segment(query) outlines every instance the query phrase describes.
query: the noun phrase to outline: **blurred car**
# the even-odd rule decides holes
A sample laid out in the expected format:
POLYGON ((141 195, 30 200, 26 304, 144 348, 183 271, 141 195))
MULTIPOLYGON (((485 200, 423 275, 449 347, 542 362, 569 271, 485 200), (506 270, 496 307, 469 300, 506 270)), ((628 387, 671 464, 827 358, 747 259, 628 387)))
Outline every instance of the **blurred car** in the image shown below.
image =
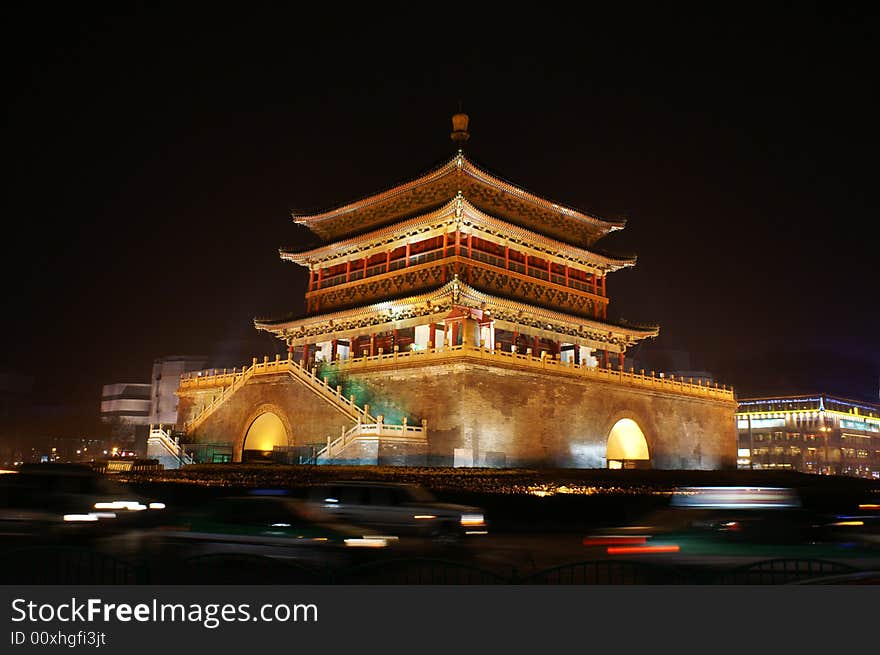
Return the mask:
POLYGON ((306 505, 313 516, 325 519, 333 519, 364 526, 399 536, 416 536, 454 542, 465 536, 487 534, 488 529, 484 511, 479 507, 441 502, 428 490, 422 486, 414 484, 359 481, 340 481, 312 486, 307 493, 306 505))
POLYGON ((852 528, 838 516, 819 514, 803 507, 796 489, 780 487, 719 486, 715 487, 678 487, 673 492, 668 506, 645 517, 636 525, 611 528, 588 535, 583 541, 585 546, 601 549, 606 555, 639 556, 650 557, 660 553, 663 558, 712 563, 713 559, 730 561, 760 557, 806 556, 818 557, 834 554, 852 546, 852 528))
POLYGON ((311 565, 330 566, 351 564, 361 557, 354 552, 388 548, 393 540, 387 537, 375 536, 362 528, 331 521, 315 521, 303 510, 302 501, 282 494, 255 492, 248 495, 219 497, 191 511, 179 514, 174 522, 141 536, 151 543, 147 545, 146 554, 151 557, 170 557, 177 560, 205 555, 247 555, 295 561, 311 565))
POLYGON ((111 531, 128 529, 134 526, 150 525, 159 511, 165 509, 165 503, 145 498, 122 485, 109 480, 86 465, 45 463, 23 465, 17 471, 0 476, 0 539, 4 545, 13 545, 17 541, 45 541, 86 539, 104 535, 111 531))

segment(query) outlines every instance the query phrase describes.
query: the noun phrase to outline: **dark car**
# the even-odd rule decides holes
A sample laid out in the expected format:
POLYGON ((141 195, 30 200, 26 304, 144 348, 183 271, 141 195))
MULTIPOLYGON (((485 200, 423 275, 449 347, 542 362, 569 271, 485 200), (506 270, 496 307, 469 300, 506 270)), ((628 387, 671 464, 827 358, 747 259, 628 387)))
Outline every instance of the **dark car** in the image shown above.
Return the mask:
POLYGON ((310 488, 307 495, 307 506, 313 516, 338 520, 368 527, 396 536, 415 536, 454 541, 467 535, 486 534, 488 529, 484 512, 480 507, 440 502, 427 488, 414 484, 356 481, 341 481, 317 485, 310 488))
POLYGON ((247 495, 222 497, 213 500, 193 510, 179 514, 174 523, 166 526, 161 530, 142 535, 150 542, 148 552, 154 557, 172 557, 177 560, 207 555, 240 555, 287 560, 317 566, 336 566, 349 564, 362 557, 356 553, 388 548, 390 539, 375 536, 368 530, 332 521, 316 521, 303 511, 302 500, 279 494, 252 493, 247 495))
POLYGON ((796 489, 777 487, 719 486, 714 487, 680 487, 673 491, 669 505, 638 520, 635 525, 606 529, 587 536, 583 543, 608 555, 638 557, 686 562, 725 563, 733 564, 762 558, 783 557, 815 557, 832 555, 842 545, 829 529, 835 518, 825 516, 803 507, 796 489))
POLYGON ((114 531, 152 524, 166 507, 163 502, 146 498, 127 487, 109 480, 86 465, 45 463, 24 465, 17 471, 0 476, 0 536, 5 544, 20 541, 71 541, 105 535, 114 531))

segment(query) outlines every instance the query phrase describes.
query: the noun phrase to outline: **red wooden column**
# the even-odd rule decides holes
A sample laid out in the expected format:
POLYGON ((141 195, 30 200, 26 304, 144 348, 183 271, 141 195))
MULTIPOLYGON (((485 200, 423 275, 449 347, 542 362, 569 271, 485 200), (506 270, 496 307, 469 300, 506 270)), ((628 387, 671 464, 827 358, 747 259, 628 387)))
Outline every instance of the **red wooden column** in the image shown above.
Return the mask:
POLYGON ((351 260, 346 261, 346 282, 350 282, 351 266, 351 260))
POLYGON ((435 344, 436 324, 432 322, 433 323, 429 323, 429 331, 428 348, 433 349, 436 347, 435 344))
POLYGON ((536 336, 534 336, 533 341, 533 356, 540 356, 540 337, 536 336))
POLYGON ((409 268, 410 262, 411 244, 407 242, 406 246, 405 257, 406 257, 405 262, 405 266, 409 268))
POLYGON ((389 249, 386 254, 386 271, 384 272, 388 273, 390 270, 390 264, 391 252, 389 249))
POLYGON ((455 235, 455 245, 454 254, 459 256, 460 252, 460 242, 461 244, 460 235, 461 237, 460 233, 457 229, 455 235))
POLYGON ((625 359, 625 353, 622 351, 618 353, 619 366, 619 370, 623 371, 624 367, 625 359))
POLYGON ((369 352, 371 357, 375 355, 375 336, 374 334, 370 334, 370 347, 369 352))
POLYGON ((564 270, 565 286, 569 288, 569 266, 567 264, 564 266, 564 270))
POLYGON ((514 329, 513 334, 512 346, 514 346, 514 350, 516 348, 519 335, 518 331, 514 329))
POLYGON ((337 358, 337 339, 332 339, 331 342, 331 362, 335 362, 337 358))
POLYGON ((504 249, 505 265, 505 270, 509 270, 509 246, 505 245, 504 249))
POLYGON ((528 254, 524 252, 524 270, 526 275, 528 275, 528 254))
POLYGON ((367 264, 368 258, 364 256, 363 263, 363 275, 364 279, 366 277, 367 269, 367 264))
POLYGON ((448 232, 444 232, 443 237, 443 247, 442 254, 443 258, 445 258, 447 254, 448 236, 448 232))
POLYGON ((309 344, 305 343, 307 344, 303 344, 303 349, 302 362, 301 362, 303 366, 307 366, 309 357, 309 344))
POLYGON ((602 367, 607 369, 608 365, 608 351, 606 350, 602 350, 602 367))
POLYGON ((310 292, 314 290, 315 278, 315 274, 313 269, 310 269, 309 284, 309 290, 310 292))
POLYGON ((322 268, 318 270, 317 286, 319 290, 321 287, 323 277, 324 269, 322 268))
POLYGON ((597 276, 595 272, 591 273, 593 291, 594 295, 598 295, 598 283, 597 276))
POLYGON ((467 241, 468 257, 470 258, 472 254, 472 235, 470 232, 467 236, 467 241))

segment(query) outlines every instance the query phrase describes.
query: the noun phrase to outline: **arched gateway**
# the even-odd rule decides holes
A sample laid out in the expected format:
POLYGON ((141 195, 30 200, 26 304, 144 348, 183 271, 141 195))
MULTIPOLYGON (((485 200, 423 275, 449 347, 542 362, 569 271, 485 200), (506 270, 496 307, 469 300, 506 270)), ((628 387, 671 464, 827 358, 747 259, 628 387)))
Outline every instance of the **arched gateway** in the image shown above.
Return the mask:
POLYGON ((287 447, 289 442, 287 432, 284 424, 277 414, 267 411, 258 415, 249 426, 244 437, 242 448, 242 460, 264 457, 272 452, 276 446, 287 447))
POLYGON ((624 418, 617 421, 610 431, 607 443, 606 456, 608 468, 646 468, 650 466, 650 456, 647 441, 640 427, 633 419, 624 418))

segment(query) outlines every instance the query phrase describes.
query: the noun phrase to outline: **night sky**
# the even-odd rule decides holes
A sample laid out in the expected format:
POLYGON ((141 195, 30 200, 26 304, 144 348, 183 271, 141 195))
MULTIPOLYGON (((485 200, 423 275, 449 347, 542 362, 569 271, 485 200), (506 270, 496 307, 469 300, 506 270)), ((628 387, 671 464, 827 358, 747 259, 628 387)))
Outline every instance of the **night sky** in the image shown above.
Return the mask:
POLYGON ((7 163, 4 222, 2 372, 33 376, 38 407, 79 407, 66 431, 79 429, 98 411, 103 383, 148 381, 155 357, 199 353, 234 364, 282 351, 280 342, 253 329, 252 319, 303 311, 306 270, 279 258, 278 249, 304 243, 289 212, 327 209, 413 178, 453 155, 450 117, 460 106, 472 118, 466 154, 489 171, 552 201, 628 221, 626 229, 598 242, 606 252, 638 255, 638 266, 609 276, 610 317, 660 326, 661 336, 635 354, 687 351, 693 368, 708 370, 744 395, 821 391, 876 402, 880 383, 880 313, 878 299, 876 158, 880 143, 877 113, 878 14, 829 3, 711 7, 681 5, 648 11, 635 5, 572 14, 569 4, 508 5, 484 11, 453 3, 422 9, 388 3, 305 11, 296 3, 189 6, 159 2, 17 7, 5 10, 4 58, 7 113, 3 142, 7 163))

